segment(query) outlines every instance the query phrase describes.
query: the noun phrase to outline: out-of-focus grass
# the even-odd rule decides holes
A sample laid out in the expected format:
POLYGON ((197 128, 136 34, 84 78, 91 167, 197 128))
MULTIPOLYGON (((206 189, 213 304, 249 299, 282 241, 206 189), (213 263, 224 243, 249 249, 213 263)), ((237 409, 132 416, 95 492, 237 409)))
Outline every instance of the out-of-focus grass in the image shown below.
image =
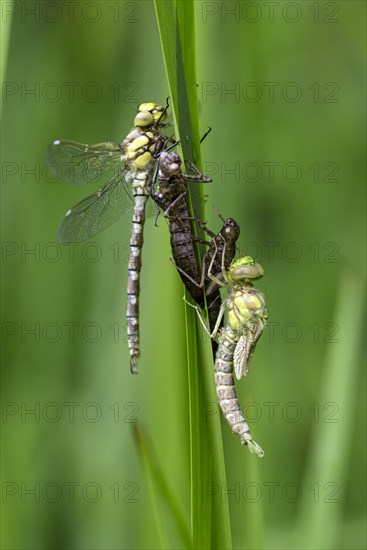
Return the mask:
POLYGON ((153 509, 159 533, 162 548, 170 548, 174 545, 181 544, 187 549, 192 548, 191 534, 182 511, 182 504, 178 502, 166 478, 165 473, 156 456, 156 452, 144 429, 138 425, 133 426, 133 431, 135 443, 137 447, 141 462, 144 466, 145 478, 150 488, 153 509), (175 538, 178 542, 170 540, 167 527, 167 513, 165 509, 172 515, 175 525, 175 538))
POLYGON ((360 384, 360 367, 359 354, 364 322, 365 282, 354 272, 345 268, 340 275, 340 285, 337 302, 335 306, 335 322, 341 329, 339 339, 341 345, 330 348, 326 357, 320 386, 319 403, 330 404, 325 409, 332 413, 337 412, 338 418, 332 418, 331 424, 320 421, 316 423, 310 437, 307 462, 304 475, 304 487, 313 487, 319 501, 316 508, 311 499, 303 501, 298 512, 299 515, 295 531, 296 548, 316 549, 321 548, 336 548, 341 535, 339 528, 342 517, 342 495, 348 482, 348 463, 352 454, 355 421, 357 413, 355 398, 360 384))

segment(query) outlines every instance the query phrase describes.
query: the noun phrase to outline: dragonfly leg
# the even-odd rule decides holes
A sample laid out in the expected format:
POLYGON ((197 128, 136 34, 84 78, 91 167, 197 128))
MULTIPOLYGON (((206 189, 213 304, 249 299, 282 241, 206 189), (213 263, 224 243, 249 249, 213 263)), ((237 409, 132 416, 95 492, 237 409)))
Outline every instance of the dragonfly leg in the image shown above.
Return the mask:
POLYGON ((187 180, 190 181, 208 183, 212 182, 212 178, 209 177, 204 174, 190 161, 185 161, 185 163, 188 169, 192 171, 196 175, 184 174, 183 173, 183 177, 187 180))
POLYGON ((169 107, 169 97, 167 97, 166 100, 166 105, 159 118, 155 124, 156 127, 159 126, 160 122, 162 118, 166 113, 169 107))
POLYGON ((231 283, 227 275, 227 273, 225 265, 225 256, 226 246, 226 242, 224 242, 224 245, 222 255, 222 264, 221 262, 222 272, 223 278, 227 285, 230 285, 231 283))
MULTIPOLYGON (((217 235, 207 227, 207 222, 203 221, 198 218, 192 217, 188 218, 189 219, 196 222, 204 232, 212 238, 212 239, 216 237, 217 235)), ((204 244, 211 244, 211 241, 207 241, 203 240, 201 241, 204 244)))
POLYGON ((186 304, 195 309, 199 319, 206 333, 212 338, 214 337, 208 328, 199 310, 199 307, 195 305, 190 303, 184 296, 183 298, 186 303, 186 304))
POLYGON ((164 152, 168 152, 178 145, 180 142, 181 141, 174 140, 174 132, 171 137, 167 140, 167 143, 172 143, 172 145, 171 145, 164 150, 164 152))
POLYGON ((154 169, 154 171, 152 179, 151 192, 152 195, 156 192, 155 187, 156 182, 157 180, 159 168, 159 163, 157 160, 154 169))
POLYGON ((208 129, 205 134, 204 134, 200 140, 200 142, 201 144, 212 130, 211 126, 210 128, 209 126, 208 129))
POLYGON ((168 136, 161 140, 159 148, 158 146, 157 146, 153 154, 153 159, 158 159, 162 152, 168 152, 179 144, 181 142, 174 139, 174 131, 171 136, 168 136), (173 144, 168 147, 166 147, 167 142, 173 144))
POLYGON ((173 208, 174 208, 177 203, 184 197, 187 195, 187 191, 185 190, 171 203, 165 211, 163 216, 169 219, 178 219, 178 217, 176 216, 169 216, 169 211, 173 208))
MULTIPOLYGON (((215 252, 212 257, 211 260, 208 270, 207 274, 209 278, 219 286, 223 287, 227 287, 227 285, 225 284, 219 279, 212 274, 213 265, 215 260, 218 253, 218 249, 217 244, 215 240, 211 241, 213 242, 215 248, 215 252)), ((228 283, 228 279, 224 268, 224 258, 226 246, 226 243, 224 243, 222 257, 222 273, 227 283, 228 283)))
POLYGON ((225 223, 226 220, 224 218, 220 212, 219 209, 214 206, 212 207, 215 212, 223 223, 225 223))
POLYGON ((200 176, 204 175, 196 166, 193 162, 187 160, 185 163, 186 167, 197 175, 200 176))
POLYGON ((217 319, 216 323, 212 332, 211 337, 214 338, 217 334, 221 324, 222 320, 226 308, 226 304, 224 301, 221 305, 219 313, 217 319))
POLYGON ((160 209, 158 205, 154 202, 157 212, 154 222, 154 226, 157 227, 159 227, 157 222, 160 214, 160 209))
POLYGON ((170 210, 174 208, 178 202, 184 198, 187 194, 187 191, 185 190, 171 203, 165 211, 164 213, 164 217, 171 220, 175 220, 185 231, 185 228, 182 223, 183 222, 181 221, 195 219, 188 216, 185 216, 169 215, 170 210))
MULTIPOLYGON (((173 219, 177 221, 179 224, 179 222, 184 220, 195 221, 199 226, 203 228, 204 231, 214 238, 216 235, 211 230, 207 229, 207 224, 197 218, 190 216, 165 216, 169 219, 173 219)), ((195 241, 208 246, 211 244, 211 241, 206 240, 196 236, 192 235, 192 239, 195 241)), ((169 208, 172 206, 171 204, 169 208)))
MULTIPOLYGON (((187 192, 186 190, 180 194, 166 209, 163 214, 164 218, 171 220, 175 220, 179 225, 181 220, 190 219, 190 218, 183 217, 172 215, 172 216, 169 214, 170 210, 174 208, 177 203, 178 202, 184 197, 186 196, 187 192)), ((151 196, 156 205, 157 211, 157 215, 155 219, 154 225, 157 227, 157 221, 160 213, 160 209, 158 205, 158 203, 160 196, 158 193, 152 191, 151 196)))
MULTIPOLYGON (((203 289, 205 284, 206 272, 206 255, 205 253, 202 259, 201 272, 201 276, 200 281, 199 283, 192 278, 187 272, 180 267, 176 265, 172 258, 170 259, 171 263, 175 266, 177 270, 181 273, 189 280, 198 288, 203 289)), ((196 240, 195 236, 193 239, 196 240)))
POLYGON ((170 262, 174 265, 177 270, 181 273, 198 288, 203 288, 203 284, 202 282, 198 283, 184 270, 176 264, 172 258, 170 258, 170 262))
POLYGON ((215 326, 212 332, 210 332, 210 331, 206 325, 205 321, 202 316, 199 310, 198 306, 195 305, 190 303, 184 296, 183 298, 184 300, 188 305, 196 310, 197 314, 202 325, 205 331, 212 339, 216 337, 224 314, 225 308, 226 307, 225 303, 222 303, 217 319, 215 326))

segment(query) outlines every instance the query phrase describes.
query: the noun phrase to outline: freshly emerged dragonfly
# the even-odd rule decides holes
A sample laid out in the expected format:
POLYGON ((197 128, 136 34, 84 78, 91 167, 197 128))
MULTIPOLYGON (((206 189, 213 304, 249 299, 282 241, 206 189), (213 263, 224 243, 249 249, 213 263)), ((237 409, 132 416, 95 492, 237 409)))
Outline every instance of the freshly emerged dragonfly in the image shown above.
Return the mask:
MULTIPOLYGON (((248 374, 249 363, 257 342, 263 331, 267 320, 268 314, 263 294, 253 287, 253 282, 263 276, 264 272, 263 268, 249 256, 245 256, 231 264, 227 271, 222 265, 222 280, 212 274, 212 269, 214 262, 214 256, 208 270, 208 277, 216 284, 227 289, 229 294, 227 298, 223 303, 214 330, 209 334, 214 339, 217 335, 222 318, 226 312, 226 325, 219 332, 218 341, 219 345, 216 356, 215 367, 215 380, 217 397, 223 414, 233 433, 239 435, 242 444, 248 446, 249 450, 260 457, 264 456, 264 451, 252 438, 249 427, 240 408, 234 384, 233 373, 233 367, 237 380, 248 374)), ((206 331, 208 331, 204 321, 200 315, 198 308, 196 308, 200 319, 206 331)))
POLYGON ((186 164, 195 174, 183 174, 181 168, 182 162, 180 157, 175 151, 162 151, 159 157, 159 191, 152 193, 152 197, 156 203, 164 212, 164 216, 169 220, 170 240, 175 265, 179 268, 180 275, 188 291, 195 301, 202 306, 204 302, 203 289, 200 285, 201 272, 197 259, 195 249, 195 241, 192 233, 191 220, 188 203, 188 190, 187 185, 188 181, 209 183, 212 179, 204 175, 191 163, 186 164))
POLYGON ((164 107, 152 102, 140 104, 134 122, 134 127, 121 143, 104 142, 93 145, 87 145, 65 140, 56 140, 49 147, 46 153, 46 162, 50 170, 61 179, 76 185, 84 184, 96 180, 105 172, 115 168, 115 173, 101 188, 68 210, 58 232, 58 238, 63 244, 82 242, 104 230, 119 219, 128 210, 134 205, 133 221, 130 242, 130 251, 128 267, 127 306, 127 327, 131 372, 136 374, 139 354, 139 305, 141 258, 146 201, 150 195, 156 156, 167 139, 163 134, 163 129, 168 126, 166 122, 168 104, 164 107))

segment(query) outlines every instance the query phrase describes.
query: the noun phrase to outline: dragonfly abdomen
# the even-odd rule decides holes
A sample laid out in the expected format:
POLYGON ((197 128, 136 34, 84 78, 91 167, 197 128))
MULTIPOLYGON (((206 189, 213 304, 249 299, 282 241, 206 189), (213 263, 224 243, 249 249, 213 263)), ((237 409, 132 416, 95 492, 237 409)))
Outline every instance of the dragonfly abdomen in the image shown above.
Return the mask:
POLYGON ((138 359, 140 355, 139 307, 140 283, 140 275, 142 264, 142 250, 144 238, 145 206, 149 195, 146 195, 144 187, 136 187, 134 195, 135 204, 134 209, 130 242, 130 251, 128 265, 127 304, 126 319, 127 317, 127 326, 128 344, 130 355, 130 366, 132 374, 137 372, 138 359))
POLYGON ((180 277, 187 288, 190 294, 199 305, 203 305, 203 290, 197 286, 200 282, 200 273, 198 267, 197 259, 192 236, 190 223, 184 231, 179 224, 173 222, 170 225, 170 230, 171 238, 170 238, 172 253, 175 263, 184 273, 179 271, 180 277), (187 276, 188 274, 197 284, 196 286, 187 276))
POLYGON ((240 435, 242 445, 247 445, 252 439, 249 427, 242 412, 237 396, 234 384, 233 371, 233 358, 236 341, 231 330, 227 328, 222 330, 219 340, 219 344, 216 356, 215 367, 215 377, 216 391, 220 407, 227 422, 234 434, 240 435))

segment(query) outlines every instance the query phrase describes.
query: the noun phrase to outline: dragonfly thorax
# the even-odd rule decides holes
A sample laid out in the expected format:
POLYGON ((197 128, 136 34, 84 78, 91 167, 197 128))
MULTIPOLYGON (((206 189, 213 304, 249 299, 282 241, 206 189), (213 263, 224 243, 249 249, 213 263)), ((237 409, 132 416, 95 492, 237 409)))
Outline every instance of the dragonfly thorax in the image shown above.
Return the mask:
POLYGON ((156 133, 156 134, 143 128, 134 128, 123 141, 122 146, 125 156, 125 161, 130 170, 136 171, 137 170, 142 170, 148 168, 153 156, 160 134, 156 133))
POLYGON ((228 313, 228 322, 232 331, 241 332, 243 328, 250 320, 260 316, 267 318, 267 312, 263 295, 249 284, 243 286, 236 291, 227 299, 228 313))

